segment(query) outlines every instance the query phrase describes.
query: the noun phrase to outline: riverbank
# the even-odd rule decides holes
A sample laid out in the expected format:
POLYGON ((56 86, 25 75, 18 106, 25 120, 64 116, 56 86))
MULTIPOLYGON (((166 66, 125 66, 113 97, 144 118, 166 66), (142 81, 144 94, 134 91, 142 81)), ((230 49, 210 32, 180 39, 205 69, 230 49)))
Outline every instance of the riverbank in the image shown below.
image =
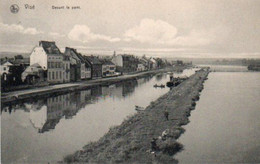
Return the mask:
POLYGON ((199 95, 203 88, 203 83, 209 72, 208 70, 201 70, 179 85, 171 90, 169 92, 150 104, 144 111, 139 112, 125 120, 121 125, 111 128, 108 133, 96 142, 91 143, 87 145, 81 150, 64 158, 64 162, 78 162, 101 163, 133 163, 137 161, 140 163, 145 163, 158 162, 160 163, 177 162, 172 156, 183 147, 176 140, 185 131, 181 126, 186 124, 189 122, 188 118, 190 115, 191 110, 195 109, 196 102, 199 98, 199 95), (168 129, 164 140, 158 139, 156 143, 158 148, 155 153, 151 153, 151 142, 152 138, 160 138, 166 129, 168 129), (167 109, 169 116, 169 121, 164 116, 164 109, 167 109))
POLYGON ((132 74, 115 77, 98 79, 72 83, 60 84, 42 87, 22 90, 9 92, 5 93, 1 93, 1 103, 9 103, 14 102, 21 101, 25 99, 44 97, 48 97, 54 94, 56 95, 63 94, 70 92, 87 89, 98 86, 102 85, 106 86, 128 80, 145 77, 145 76, 149 76, 162 72, 174 71, 179 70, 184 70, 185 68, 184 66, 180 66, 178 67, 174 67, 156 70, 154 70, 132 74))

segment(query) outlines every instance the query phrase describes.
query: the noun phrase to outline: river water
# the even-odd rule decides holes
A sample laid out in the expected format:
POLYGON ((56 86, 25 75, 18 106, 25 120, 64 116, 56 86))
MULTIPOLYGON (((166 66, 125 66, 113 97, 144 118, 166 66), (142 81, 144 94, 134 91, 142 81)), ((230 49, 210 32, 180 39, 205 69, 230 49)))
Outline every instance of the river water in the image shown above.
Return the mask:
POLYGON ((246 69, 241 69, 241 67, 235 72, 236 68, 233 68, 228 72, 230 68, 220 68, 214 67, 213 70, 218 72, 214 72, 210 73, 206 82, 195 110, 191 112, 190 123, 185 126, 184 127, 186 131, 177 141, 184 145, 184 150, 177 154, 174 158, 178 160, 181 163, 260 163, 260 82, 260 72, 242 72, 246 69))
MULTIPOLYGON (((136 80, 128 81, 112 85, 108 87, 98 87, 91 89, 47 98, 27 100, 23 103, 7 106, 2 106, 1 112, 1 150, 3 163, 40 163, 55 162, 63 159, 63 157, 76 151, 81 149, 83 146, 92 141, 96 141, 106 133, 111 127, 119 124, 130 115, 135 114, 135 105, 146 107, 153 101, 170 90, 167 88, 154 88, 153 85, 158 84, 165 84, 169 79, 168 74, 159 74, 152 77, 147 77, 136 80)), ((189 76, 196 71, 190 69, 174 75, 178 76, 185 75, 189 76)))

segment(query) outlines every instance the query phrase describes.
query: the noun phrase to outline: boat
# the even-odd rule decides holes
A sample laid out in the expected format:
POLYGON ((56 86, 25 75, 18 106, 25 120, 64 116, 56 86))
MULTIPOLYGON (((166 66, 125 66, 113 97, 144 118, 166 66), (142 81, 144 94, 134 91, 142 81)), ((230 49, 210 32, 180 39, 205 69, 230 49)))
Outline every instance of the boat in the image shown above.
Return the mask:
POLYGON ((154 87, 158 87, 165 88, 165 85, 161 84, 162 85, 155 84, 154 87))
POLYGON ((182 81, 183 81, 185 80, 178 78, 174 78, 176 79, 173 79, 166 83, 166 86, 172 88, 170 87, 175 87, 179 85, 182 81))
POLYGON ((174 87, 175 87, 179 85, 181 82, 179 81, 170 81, 166 83, 167 87, 171 87, 169 88, 174 87))
POLYGON ((135 109, 135 110, 140 111, 144 111, 146 109, 144 107, 138 106, 136 104, 135 109))

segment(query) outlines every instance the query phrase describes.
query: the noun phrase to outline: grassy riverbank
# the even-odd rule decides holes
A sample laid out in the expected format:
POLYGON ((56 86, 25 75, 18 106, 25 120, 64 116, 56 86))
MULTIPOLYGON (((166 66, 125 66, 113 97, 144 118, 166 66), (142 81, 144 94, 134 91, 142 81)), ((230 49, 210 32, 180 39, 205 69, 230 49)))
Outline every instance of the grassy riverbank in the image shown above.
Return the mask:
POLYGON ((188 118, 191 110, 195 109, 196 102, 199 98, 199 94, 203 88, 203 83, 208 74, 208 70, 201 70, 182 83, 180 85, 150 104, 145 111, 142 111, 126 119, 121 125, 111 128, 108 133, 96 142, 91 143, 87 145, 81 150, 64 158, 64 162, 78 162, 101 163, 133 163, 137 161, 140 163, 145 163, 158 162, 160 163, 177 162, 173 157, 176 152, 182 149, 182 145, 175 141, 185 130, 180 126, 187 124, 189 122, 188 118), (154 154, 150 152, 152 138, 158 138, 168 128, 168 133, 165 140, 158 139, 157 144, 158 148, 154 156, 154 154), (169 113, 169 121, 164 116, 164 109, 167 109, 169 113))

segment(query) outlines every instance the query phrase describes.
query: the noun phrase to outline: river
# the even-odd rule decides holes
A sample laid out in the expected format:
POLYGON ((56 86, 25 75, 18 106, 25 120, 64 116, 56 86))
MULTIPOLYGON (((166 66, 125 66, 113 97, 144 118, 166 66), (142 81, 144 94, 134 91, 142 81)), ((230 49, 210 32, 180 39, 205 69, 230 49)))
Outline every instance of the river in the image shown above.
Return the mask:
POLYGON ((206 82, 195 110, 191 112, 190 123, 185 126, 184 127, 186 131, 177 141, 184 145, 184 150, 177 154, 174 158, 178 160, 181 163, 260 163, 260 100, 260 72, 244 72, 239 66, 238 72, 234 72, 237 68, 220 68, 214 67, 213 70, 218 72, 210 73, 206 82))
MULTIPOLYGON (((19 104, 7 106, 2 106, 1 112, 1 138, 2 142, 1 146, 2 160, 3 163, 39 163, 56 162, 63 159, 64 156, 71 154, 80 149, 85 145, 92 141, 96 141, 106 133, 112 127, 121 124, 124 119, 135 113, 135 105, 146 107, 153 101, 169 91, 169 88, 154 88, 153 84, 165 84, 169 79, 168 74, 159 74, 154 76, 142 78, 137 80, 128 81, 104 87, 97 87, 90 89, 52 97, 40 99, 31 99, 19 104)), ((188 69, 180 73, 175 73, 176 77, 184 75, 189 76, 195 72, 195 70, 188 69)))

